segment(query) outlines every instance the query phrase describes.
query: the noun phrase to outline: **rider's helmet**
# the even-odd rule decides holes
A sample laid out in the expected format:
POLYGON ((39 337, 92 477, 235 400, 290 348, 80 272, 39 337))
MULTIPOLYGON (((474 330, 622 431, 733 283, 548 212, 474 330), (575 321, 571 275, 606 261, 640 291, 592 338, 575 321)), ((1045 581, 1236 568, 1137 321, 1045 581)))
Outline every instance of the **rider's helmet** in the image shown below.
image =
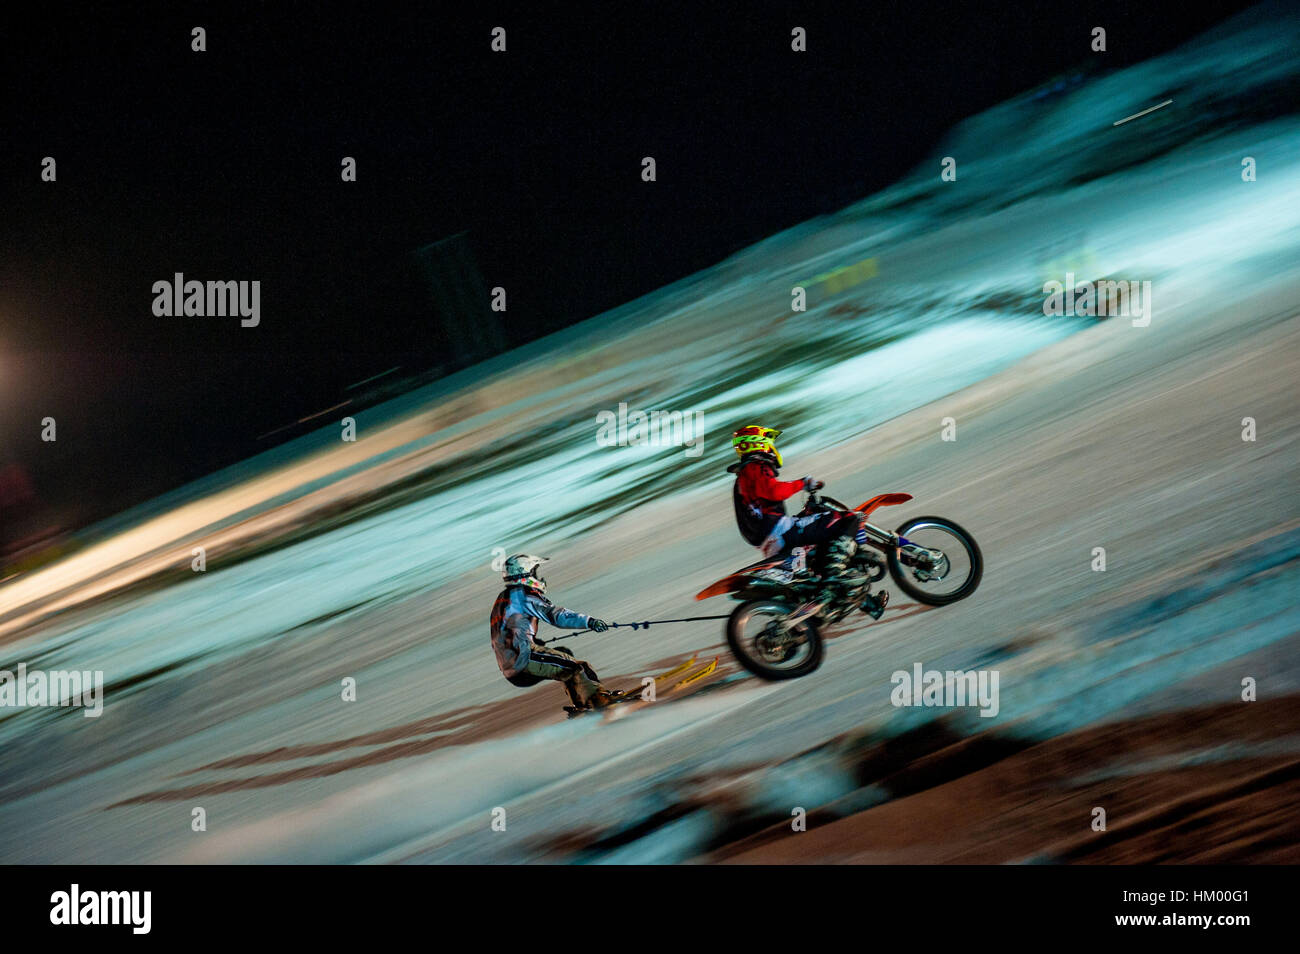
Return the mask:
POLYGON ((783 463, 781 455, 775 444, 775 439, 782 431, 760 425, 747 425, 734 432, 732 439, 733 446, 738 456, 743 458, 752 453, 762 453, 771 455, 779 467, 783 463))
POLYGON ((538 571, 541 563, 546 562, 549 558, 542 557, 526 554, 516 554, 508 557, 505 563, 503 571, 503 580, 508 585, 521 585, 533 590, 539 594, 545 591, 545 581, 538 571))

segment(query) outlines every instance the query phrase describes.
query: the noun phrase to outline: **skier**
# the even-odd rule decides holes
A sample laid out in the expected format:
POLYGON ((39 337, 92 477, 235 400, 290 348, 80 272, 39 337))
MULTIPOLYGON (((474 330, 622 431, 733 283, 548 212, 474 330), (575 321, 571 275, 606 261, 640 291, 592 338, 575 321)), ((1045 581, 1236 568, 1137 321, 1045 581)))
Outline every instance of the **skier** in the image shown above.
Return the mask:
MULTIPOLYGON (((784 501, 802 490, 812 492, 822 488, 824 483, 808 475, 799 480, 783 481, 777 478, 783 460, 774 440, 782 431, 759 425, 748 425, 734 432, 732 444, 740 460, 726 468, 736 475, 733 493, 733 503, 740 533, 750 544, 760 547, 765 558, 794 548, 818 545, 821 590, 813 600, 796 609, 788 621, 793 625, 816 614, 823 606, 838 601, 855 581, 848 571, 850 560, 856 551, 862 529, 861 517, 857 513, 825 512, 793 517, 787 513, 784 501)), ((874 619, 879 619, 888 601, 888 592, 883 589, 863 601, 862 610, 874 619)))
POLYGON ((539 619, 558 627, 573 629, 588 628, 596 632, 605 632, 609 625, 600 619, 555 606, 544 594, 546 585, 537 568, 549 558, 516 553, 507 559, 502 573, 506 587, 498 596, 492 608, 490 622, 492 646, 499 666, 507 681, 518 687, 530 687, 544 680, 555 680, 563 684, 573 705, 565 709, 574 712, 607 706, 623 694, 605 689, 588 663, 574 658, 567 649, 546 647, 535 641, 539 619))

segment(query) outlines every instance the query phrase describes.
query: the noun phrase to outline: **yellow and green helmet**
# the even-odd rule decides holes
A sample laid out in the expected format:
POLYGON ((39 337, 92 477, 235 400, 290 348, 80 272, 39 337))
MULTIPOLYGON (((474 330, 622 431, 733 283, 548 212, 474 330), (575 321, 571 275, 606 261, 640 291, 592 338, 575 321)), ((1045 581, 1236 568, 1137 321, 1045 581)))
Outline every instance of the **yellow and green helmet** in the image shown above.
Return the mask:
POLYGON ((775 439, 782 431, 760 425, 746 425, 733 433, 732 444, 738 456, 742 458, 749 454, 757 452, 770 454, 775 458, 778 466, 783 464, 782 457, 775 444, 775 439))

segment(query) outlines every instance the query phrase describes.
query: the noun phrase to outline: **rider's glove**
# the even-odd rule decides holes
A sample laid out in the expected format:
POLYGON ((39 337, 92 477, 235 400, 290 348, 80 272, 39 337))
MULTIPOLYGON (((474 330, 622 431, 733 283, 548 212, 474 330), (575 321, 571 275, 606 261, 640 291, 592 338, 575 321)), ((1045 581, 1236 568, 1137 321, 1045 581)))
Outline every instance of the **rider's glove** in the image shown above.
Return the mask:
POLYGON ((825 486, 824 482, 817 480, 811 476, 806 476, 803 478, 804 490, 808 492, 814 492, 821 489, 825 486))
POLYGON ((589 617, 587 625, 590 630, 598 633, 606 631, 609 627, 608 623, 602 620, 593 617, 589 617))

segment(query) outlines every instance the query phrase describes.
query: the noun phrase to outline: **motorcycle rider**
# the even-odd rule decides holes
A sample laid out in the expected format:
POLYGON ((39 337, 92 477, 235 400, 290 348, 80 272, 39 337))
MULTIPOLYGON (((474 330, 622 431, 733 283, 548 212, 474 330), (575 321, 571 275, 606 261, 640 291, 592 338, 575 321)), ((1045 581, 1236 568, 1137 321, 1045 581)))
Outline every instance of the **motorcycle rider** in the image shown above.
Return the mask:
MULTIPOLYGON (((793 517, 787 513, 784 501, 802 490, 811 492, 822 488, 825 484, 808 475, 799 480, 783 481, 777 478, 783 460, 774 440, 782 431, 760 425, 748 425, 733 432, 732 444, 740 460, 726 468, 736 475, 733 492, 733 504, 739 530, 748 543, 760 547, 765 558, 799 547, 818 546, 818 567, 821 577, 821 590, 814 599, 795 610, 788 621, 793 625, 816 614, 823 606, 838 601, 855 581, 847 570, 862 534, 862 518, 856 513, 828 511, 793 517)), ((879 619, 888 601, 888 592, 883 589, 863 601, 861 609, 874 619, 879 619)))
POLYGON ((576 659, 566 648, 545 646, 536 639, 539 619, 557 627, 605 632, 609 627, 603 620, 556 606, 544 594, 547 585, 537 569, 549 559, 522 553, 507 557, 503 571, 504 590, 497 597, 490 615, 491 642, 501 672, 510 683, 518 687, 530 687, 544 680, 554 680, 562 683, 573 705, 571 711, 601 708, 612 703, 621 693, 609 691, 602 686, 596 673, 586 661, 576 659))

